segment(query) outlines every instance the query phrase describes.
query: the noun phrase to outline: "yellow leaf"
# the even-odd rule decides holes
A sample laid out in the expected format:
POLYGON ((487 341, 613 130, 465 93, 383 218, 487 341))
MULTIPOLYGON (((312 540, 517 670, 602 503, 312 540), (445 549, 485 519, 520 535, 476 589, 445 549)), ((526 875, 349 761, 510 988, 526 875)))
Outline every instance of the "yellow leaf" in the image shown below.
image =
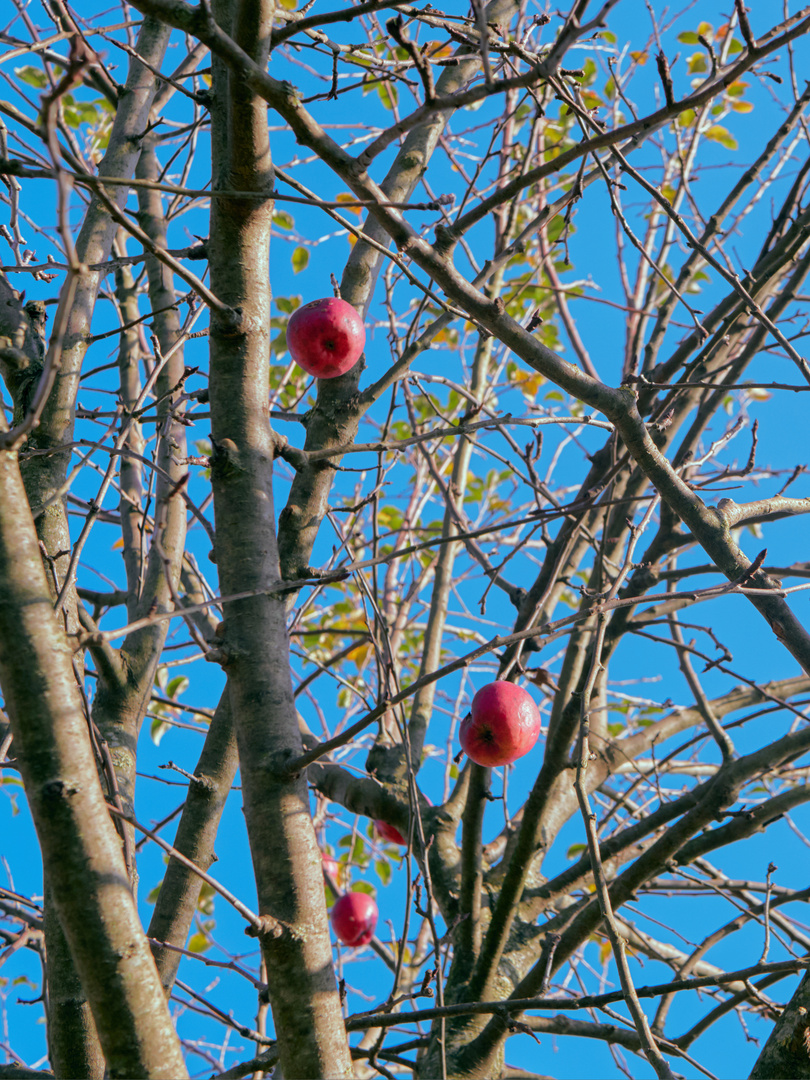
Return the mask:
POLYGON ((368 658, 371 647, 369 643, 356 647, 352 652, 348 654, 347 659, 351 660, 357 666, 358 670, 365 664, 368 658))
POLYGON ((726 128, 721 125, 713 125, 705 131, 706 138, 719 143, 729 150, 736 150, 738 147, 738 142, 730 132, 726 128))
POLYGON ((705 53, 698 52, 693 54, 688 60, 688 69, 689 73, 700 73, 708 71, 708 62, 705 53))
POLYGON ((446 58, 452 54, 452 46, 450 42, 443 44, 437 41, 432 41, 428 43, 427 47, 423 52, 432 59, 446 58))
POLYGON ((207 937, 202 933, 196 933, 189 939, 187 947, 190 952, 195 953, 200 953, 205 951, 210 948, 210 943, 207 937))
POLYGON ((727 87, 725 92, 728 96, 735 97, 739 97, 743 95, 746 89, 750 84, 741 80, 736 80, 727 87))
POLYGON ((545 381, 544 377, 538 373, 534 372, 525 372, 518 369, 515 372, 511 380, 525 395, 534 397, 545 381))
POLYGON ((340 192, 336 197, 336 201, 341 204, 349 204, 354 203, 355 205, 346 206, 346 209, 362 218, 363 208, 356 205, 357 201, 357 197, 353 194, 348 192, 340 192))

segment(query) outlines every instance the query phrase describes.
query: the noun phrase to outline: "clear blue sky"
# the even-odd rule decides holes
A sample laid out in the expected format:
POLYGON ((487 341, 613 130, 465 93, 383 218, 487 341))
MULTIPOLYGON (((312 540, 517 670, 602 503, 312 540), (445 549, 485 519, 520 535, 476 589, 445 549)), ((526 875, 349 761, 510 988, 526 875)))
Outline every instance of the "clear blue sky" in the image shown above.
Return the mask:
MULTIPOLYGON (((273 247, 271 273, 276 294, 311 299, 331 293, 330 273, 339 276, 349 248, 344 235, 322 240, 335 226, 315 210, 294 206, 295 231, 280 230, 273 247), (294 275, 289 259, 295 247, 304 245, 310 252, 308 268, 294 275)), ((733 114, 723 121, 739 142, 739 150, 712 145, 694 198, 705 213, 762 146, 781 117, 772 93, 749 77, 753 114, 733 114)), ((714 604, 710 618, 717 633, 733 642, 733 667, 751 678, 780 678, 796 673, 796 666, 742 597, 714 604)), ((623 300, 614 264, 614 223, 606 197, 593 191, 577 209, 570 278, 590 280, 592 294, 604 300, 623 300)), ((199 734, 175 728, 155 747, 145 726, 140 748, 139 813, 144 821, 158 821, 183 798, 182 776, 162 768, 170 759, 186 770, 194 767, 201 742, 199 734)), ((510 1043, 508 1062, 561 1078, 622 1075, 605 1046, 543 1036, 539 1045, 524 1035, 510 1043)), ((16 1006, 16 998, 36 998, 40 975, 24 949, 5 962, 0 985, 14 1048, 32 1065, 44 1051, 41 1005, 16 1006)), ((718 860, 729 873, 762 879, 769 860, 777 863, 779 885, 807 886, 807 851, 785 822, 718 860)), ((12 776, 5 778, 0 817, 7 871, 19 893, 41 894, 41 869, 26 803, 12 776)), ((749 405, 752 416, 761 416, 759 462, 785 468, 807 458, 802 396, 785 396, 749 405), (778 408, 779 425, 764 422, 778 408)), ((584 340, 606 382, 618 380, 624 329, 621 311, 585 301, 574 306, 584 340)), ((242 899, 256 905, 239 797, 232 798, 221 826, 214 875, 237 887, 242 899)), ((733 1012, 693 1046, 694 1055, 720 1078, 746 1074, 757 1052, 743 1040, 733 1012)), ((649 693, 686 705, 690 694, 669 659, 664 663, 654 645, 641 643, 619 655, 610 675, 618 681, 661 672, 665 680, 649 693)), ((696 920, 692 903, 662 900, 645 908, 690 940, 699 940, 707 928, 732 917, 725 900, 703 900, 696 920)), ((676 41, 675 34, 706 21, 717 27, 730 4, 697 0, 674 30, 663 32, 663 46, 673 66, 676 95, 688 90, 685 59, 695 48, 676 41)), ((802 520, 769 526, 765 542, 752 535, 744 537, 743 547, 751 557, 767 542, 770 562, 807 558, 802 520)), ((648 47, 651 17, 643 0, 622 0, 608 20, 620 50, 627 39, 637 51, 648 47)), ((210 991, 211 1000, 252 1026, 256 1000, 247 983, 226 974, 210 991)), ((240 921, 219 898, 215 904, 216 936, 224 947, 253 966, 257 959, 240 921)), ((367 950, 344 970, 349 985, 376 1000, 388 991, 388 974, 367 950)), ((378 935, 388 941, 387 920, 400 927, 405 901, 405 869, 395 861, 391 883, 378 889, 381 917, 378 935)), ((732 968, 757 958, 762 932, 755 924, 711 952, 711 961, 732 968)), ((771 205, 766 199, 748 217, 744 232, 730 240, 730 253, 740 266, 755 254, 771 205)), ((224 681, 215 665, 197 663, 187 669, 193 684, 186 696, 200 706, 214 707, 224 681)), ((112 530, 98 525, 84 559, 85 566, 103 564, 118 585, 123 579, 112 530)), ((162 855, 147 845, 140 858, 140 901, 145 924, 152 913, 146 896, 163 875, 162 855)), ((391 361, 381 307, 373 308, 369 317, 368 363, 383 368, 391 361)), ((511 772, 508 807, 516 810, 537 768, 537 758, 526 758, 511 772)), ((711 1007, 710 999, 693 996, 676 1000, 674 1030, 682 1030, 711 1007)), ((345 189, 323 166, 314 163, 301 173, 307 183, 328 198, 345 189)), ((204 209, 180 219, 171 242, 177 247, 208 231, 204 209)), ((643 110, 660 88, 652 61, 633 84, 632 97, 643 110)), ((583 839, 578 822, 570 822, 549 859, 546 874, 563 868, 568 845, 583 839)), ((279 166, 306 155, 284 131, 273 130, 273 152, 279 166)), ((769 379, 793 376, 789 364, 765 353, 749 374, 769 379)), ((420 772, 420 784, 436 802, 440 796, 443 765, 436 759, 420 772)), ((491 594, 485 616, 494 625, 510 626, 514 612, 498 594, 491 594)), ((187 1010, 178 1025, 185 1039, 210 1037, 210 1024, 187 1010)), ((658 963, 633 964, 637 984, 664 981, 672 972, 658 963)), ((216 581, 205 534, 198 527, 191 546, 210 581, 216 581)), ((435 193, 455 189, 458 182, 438 160, 430 179, 435 193)), ((333 844, 354 825, 352 817, 335 806, 337 820, 328 827, 328 839, 333 844)), ((365 123, 388 121, 373 93, 362 99, 365 123)), ((186 363, 206 369, 206 340, 198 339, 187 348, 186 363)), ((316 565, 329 560, 333 538, 325 525, 313 558, 316 565)), ((438 370, 454 362, 447 354, 428 354, 417 364, 418 370, 438 370)), ((115 351, 114 338, 96 347, 87 363, 93 367, 108 361, 115 351)), ((492 665, 480 664, 469 671, 470 692, 492 677, 492 665)), ((734 681, 712 672, 705 677, 707 693, 723 693, 734 681)), ((226 1059, 228 1066, 251 1053, 247 1041, 236 1037, 226 1059)), ((497 804, 488 813, 486 840, 497 834, 504 816, 497 804)), ((562 462, 574 481, 581 471, 581 456, 572 452, 562 462)), ((746 456, 748 434, 734 442, 724 460, 746 456)), ((639 1078, 654 1075, 646 1062, 629 1057, 630 1071, 639 1078)), ((96 330, 112 327, 109 305, 101 301, 96 330)), ((357 98, 349 95, 342 123, 356 123, 357 98)), ((756 6, 751 16, 756 34, 772 16, 756 6)), ((641 208, 641 195, 628 190, 623 197, 631 215, 641 208)), ((199 469, 190 493, 202 500, 208 487, 199 469)), ((657 153, 651 144, 633 162, 653 167, 657 153)), ((205 184, 205 150, 189 184, 205 184)), ((482 586, 479 579, 469 586, 469 607, 475 611, 482 586)), ((776 1000, 786 1000, 794 980, 787 980, 771 991, 776 1000)), ((430 741, 441 746, 450 724, 445 716, 430 741)), ((52 296, 54 291, 27 281, 28 296, 52 296)), ((750 1035, 764 1039, 769 1025, 749 1020, 750 1035)), ((476 234, 484 254, 492 233, 487 222, 476 234)), ((349 994, 351 1012, 368 1007, 361 994, 349 994)), ((308 84, 303 68, 286 68, 286 77, 308 84)), ((585 950, 585 960, 599 969, 597 943, 585 950)), ((195 985, 214 983, 219 973, 213 969, 196 978, 195 985)), ((92 492, 98 480, 82 475, 77 490, 92 492)), ((807 149, 802 144, 786 172, 786 183, 807 149)), ((602 441, 595 432, 585 432, 583 442, 592 450, 602 441)), ((805 622, 808 602, 802 593, 794 606, 805 622)), ((807 49, 798 48, 798 71, 807 71, 807 49)), ((109 55, 120 77, 125 63, 112 48, 109 55)), ((207 439, 207 425, 200 421, 190 438, 207 439)), ((701 1074, 676 1059, 673 1065, 689 1077, 701 1074)), ((353 41, 352 30, 337 27, 334 37, 353 41)), ((720 292, 714 282, 708 286, 705 305, 720 292)), ((286 493, 283 477, 277 490, 280 507, 286 493)), ((641 927, 665 937, 665 932, 639 920, 641 927)), ((749 749, 745 732, 738 739, 739 750, 749 749)), ((206 955, 221 960, 228 957, 213 949, 206 955)), ((607 74, 600 73, 594 89, 602 88, 607 74)), ((441 688, 452 696, 456 686, 450 682, 441 688)), ((196 1059, 201 1076, 211 1069, 196 1059)), ((47 253, 47 244, 37 244, 40 258, 47 253)), ((44 198, 51 199, 50 189, 39 184, 44 198)), ((466 11, 465 4, 450 4, 451 10, 466 11)), ((92 405, 90 392, 79 399, 92 405)), ((771 958, 784 955, 775 945, 771 958)), ((296 442, 300 433, 284 430, 296 442)), ((644 694, 644 685, 627 690, 644 694)), ((352 763, 361 768, 362 753, 352 763)))

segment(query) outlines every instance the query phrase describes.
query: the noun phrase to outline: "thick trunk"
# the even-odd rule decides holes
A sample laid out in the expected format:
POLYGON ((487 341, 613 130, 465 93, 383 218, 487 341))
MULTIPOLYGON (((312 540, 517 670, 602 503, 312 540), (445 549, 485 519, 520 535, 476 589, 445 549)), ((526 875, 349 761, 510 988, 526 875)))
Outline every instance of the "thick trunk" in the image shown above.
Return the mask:
POLYGON ((186 1075, 182 1054, 131 893, 117 833, 111 821, 98 778, 87 723, 72 664, 72 648, 53 611, 52 599, 14 451, 0 454, 0 682, 13 729, 17 759, 37 832, 54 901, 82 987, 88 998, 111 1077, 178 1077, 186 1075))
MULTIPOLYGON (((213 446, 212 475, 216 528, 216 556, 223 594, 255 590, 255 597, 226 605, 220 657, 229 677, 228 689, 240 756, 244 807, 265 930, 261 935, 282 1070, 287 1079, 353 1076, 332 961, 319 854, 310 813, 306 776, 286 777, 285 764, 303 751, 291 683, 284 600, 262 593, 279 579, 272 482, 275 443, 268 416, 268 381, 270 294, 268 275, 272 204, 267 196, 273 182, 265 103, 217 61, 213 65, 212 141, 214 152, 214 188, 256 192, 256 199, 217 197, 212 200, 210 252, 211 284, 215 294, 238 314, 232 325, 212 314, 210 391, 213 446)), ((264 0, 229 7, 220 3, 215 16, 260 65, 266 63, 274 4, 264 0)))
POLYGON ((810 1021, 808 1017, 810 1010, 810 974, 805 974, 789 1003, 777 1021, 755 1064, 750 1076, 751 1080, 780 1080, 785 1077, 794 1080, 808 1080, 810 1076, 810 1021))

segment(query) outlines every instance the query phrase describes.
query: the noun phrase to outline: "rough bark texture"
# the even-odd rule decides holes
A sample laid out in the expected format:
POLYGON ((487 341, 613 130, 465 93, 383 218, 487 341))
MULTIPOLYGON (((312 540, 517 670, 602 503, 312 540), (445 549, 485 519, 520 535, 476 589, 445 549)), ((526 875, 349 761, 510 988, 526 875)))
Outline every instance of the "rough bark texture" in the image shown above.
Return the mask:
MULTIPOLYGON (((57 366, 56 380, 38 426, 28 441, 27 450, 49 450, 48 455, 24 459, 21 467, 28 500, 35 514, 37 533, 51 562, 51 585, 54 594, 65 585, 72 545, 65 502, 65 483, 72 453, 70 445, 74 437, 75 409, 81 368, 89 340, 94 309, 103 272, 86 268, 88 263, 102 265, 108 260, 118 227, 101 201, 92 197, 75 245, 76 256, 85 268, 76 275, 75 293, 64 290, 53 324, 66 320, 66 330, 57 366)), ((115 116, 106 153, 99 167, 99 176, 132 177, 140 152, 140 138, 146 125, 158 84, 152 70, 160 68, 170 34, 166 25, 147 17, 138 36, 136 48, 149 67, 132 58, 123 95, 115 116)), ((96 1062, 94 1075, 99 1075, 100 1057, 86 1006, 79 1005, 76 976, 71 972, 57 920, 46 919, 47 952, 63 959, 54 965, 49 1002, 71 1001, 70 1010, 57 1009, 49 1014, 49 1037, 57 1070, 77 1067, 79 1076, 85 1062, 96 1062), (74 1012, 78 1024, 61 1031, 56 1028, 74 1012)), ((68 581, 63 609, 66 629, 75 635, 79 629, 74 581, 68 581)), ((110 195, 121 207, 129 196, 126 186, 116 185, 110 195)))
MULTIPOLYGON (((226 605, 221 651, 239 750, 246 819, 262 917, 267 921, 261 938, 283 1073, 289 1079, 353 1075, 332 962, 320 858, 309 810, 306 777, 286 777, 285 765, 303 749, 292 693, 284 600, 261 592, 279 580, 272 482, 275 445, 267 408, 270 300, 268 272, 272 203, 266 198, 273 181, 265 102, 218 62, 214 66, 212 133, 214 149, 214 187, 256 192, 256 199, 219 197, 212 202, 210 251, 211 285, 220 300, 239 311, 238 323, 229 326, 212 316, 210 391, 213 447, 212 474, 216 528, 216 555, 223 594, 255 590, 256 597, 226 605)), ((264 0, 243 3, 229 11, 220 3, 215 14, 259 64, 266 63, 274 5, 264 0)))
POLYGON ((777 1020, 750 1074, 751 1080, 806 1080, 810 1075, 810 975, 806 974, 781 1015, 777 1020))
POLYGON ((110 820, 98 779, 85 716, 72 665, 72 650, 52 611, 52 601, 15 453, 0 453, 0 681, 11 721, 20 768, 50 880, 54 901, 80 980, 89 1000, 111 1077, 177 1077, 186 1075, 182 1055, 132 897, 117 832, 110 820))

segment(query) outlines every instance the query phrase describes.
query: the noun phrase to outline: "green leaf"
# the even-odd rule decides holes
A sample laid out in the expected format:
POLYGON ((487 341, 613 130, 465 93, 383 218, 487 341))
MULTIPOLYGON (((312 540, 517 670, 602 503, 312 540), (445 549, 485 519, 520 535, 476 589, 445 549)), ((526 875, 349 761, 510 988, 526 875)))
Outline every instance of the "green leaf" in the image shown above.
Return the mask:
POLYGON ((365 893, 375 898, 377 891, 374 885, 366 881, 359 881, 352 885, 352 891, 361 892, 365 893))
POLYGON ((677 41, 684 44, 693 45, 699 44, 699 38, 697 33, 693 32, 683 32, 677 36, 677 41))
POLYGON ((186 676, 178 675, 169 681, 166 687, 166 696, 174 699, 185 691, 189 685, 189 680, 186 676))
MULTIPOLYGON (((370 861, 370 856, 363 838, 358 834, 355 838, 354 845, 352 848, 352 836, 349 834, 340 838, 338 842, 339 847, 351 848, 351 853, 348 861, 351 865, 358 866, 362 868, 368 865, 370 861)), ((369 822, 369 829, 373 828, 369 822)))
POLYGON ((700 282, 706 281, 706 282, 710 281, 709 275, 702 271, 697 271, 692 277, 685 291, 689 294, 699 294, 702 290, 700 282))
POLYGON ((377 85, 377 92, 384 107, 389 110, 393 110, 398 101, 398 94, 396 88, 392 83, 386 82, 379 82, 377 85))
POLYGON ((291 230, 294 226, 294 220, 291 214, 285 211, 280 211, 278 210, 273 213, 272 218, 273 224, 282 229, 291 230))
POLYGON ((155 904, 163 883, 161 882, 151 889, 146 898, 146 902, 150 904, 155 904))
POLYGON ((292 257, 292 262, 293 270, 296 274, 305 269, 309 261, 309 253, 307 249, 299 246, 294 251, 292 257))
POLYGON ((99 107, 99 102, 83 102, 79 101, 75 103, 75 108, 81 119, 82 123, 92 124, 91 125, 100 123, 104 117, 99 107))
POLYGON ((566 854, 566 858, 571 861, 578 859, 587 849, 587 845, 584 843, 575 843, 570 846, 566 854))
POLYGON ((286 314, 290 314, 301 306, 302 296, 295 296, 285 297, 280 296, 275 298, 275 303, 278 309, 286 314))
POLYGON ((214 903, 216 896, 216 892, 209 883, 204 881, 201 886, 196 907, 198 911, 205 915, 212 915, 214 910, 214 903))
POLYGON ((390 863, 386 860, 378 860, 375 864, 375 868, 378 876, 384 886, 389 884, 392 872, 390 863))
POLYGON ((162 739, 171 726, 157 716, 151 720, 150 735, 155 746, 159 746, 162 739))
POLYGON ((14 69, 15 75, 22 81, 38 89, 44 89, 47 85, 48 81, 44 72, 40 69, 31 65, 27 65, 14 69))
POLYGON ((385 529, 389 531, 395 531, 401 527, 404 520, 404 515, 402 511, 395 507, 390 505, 382 508, 378 514, 378 523, 385 529))

